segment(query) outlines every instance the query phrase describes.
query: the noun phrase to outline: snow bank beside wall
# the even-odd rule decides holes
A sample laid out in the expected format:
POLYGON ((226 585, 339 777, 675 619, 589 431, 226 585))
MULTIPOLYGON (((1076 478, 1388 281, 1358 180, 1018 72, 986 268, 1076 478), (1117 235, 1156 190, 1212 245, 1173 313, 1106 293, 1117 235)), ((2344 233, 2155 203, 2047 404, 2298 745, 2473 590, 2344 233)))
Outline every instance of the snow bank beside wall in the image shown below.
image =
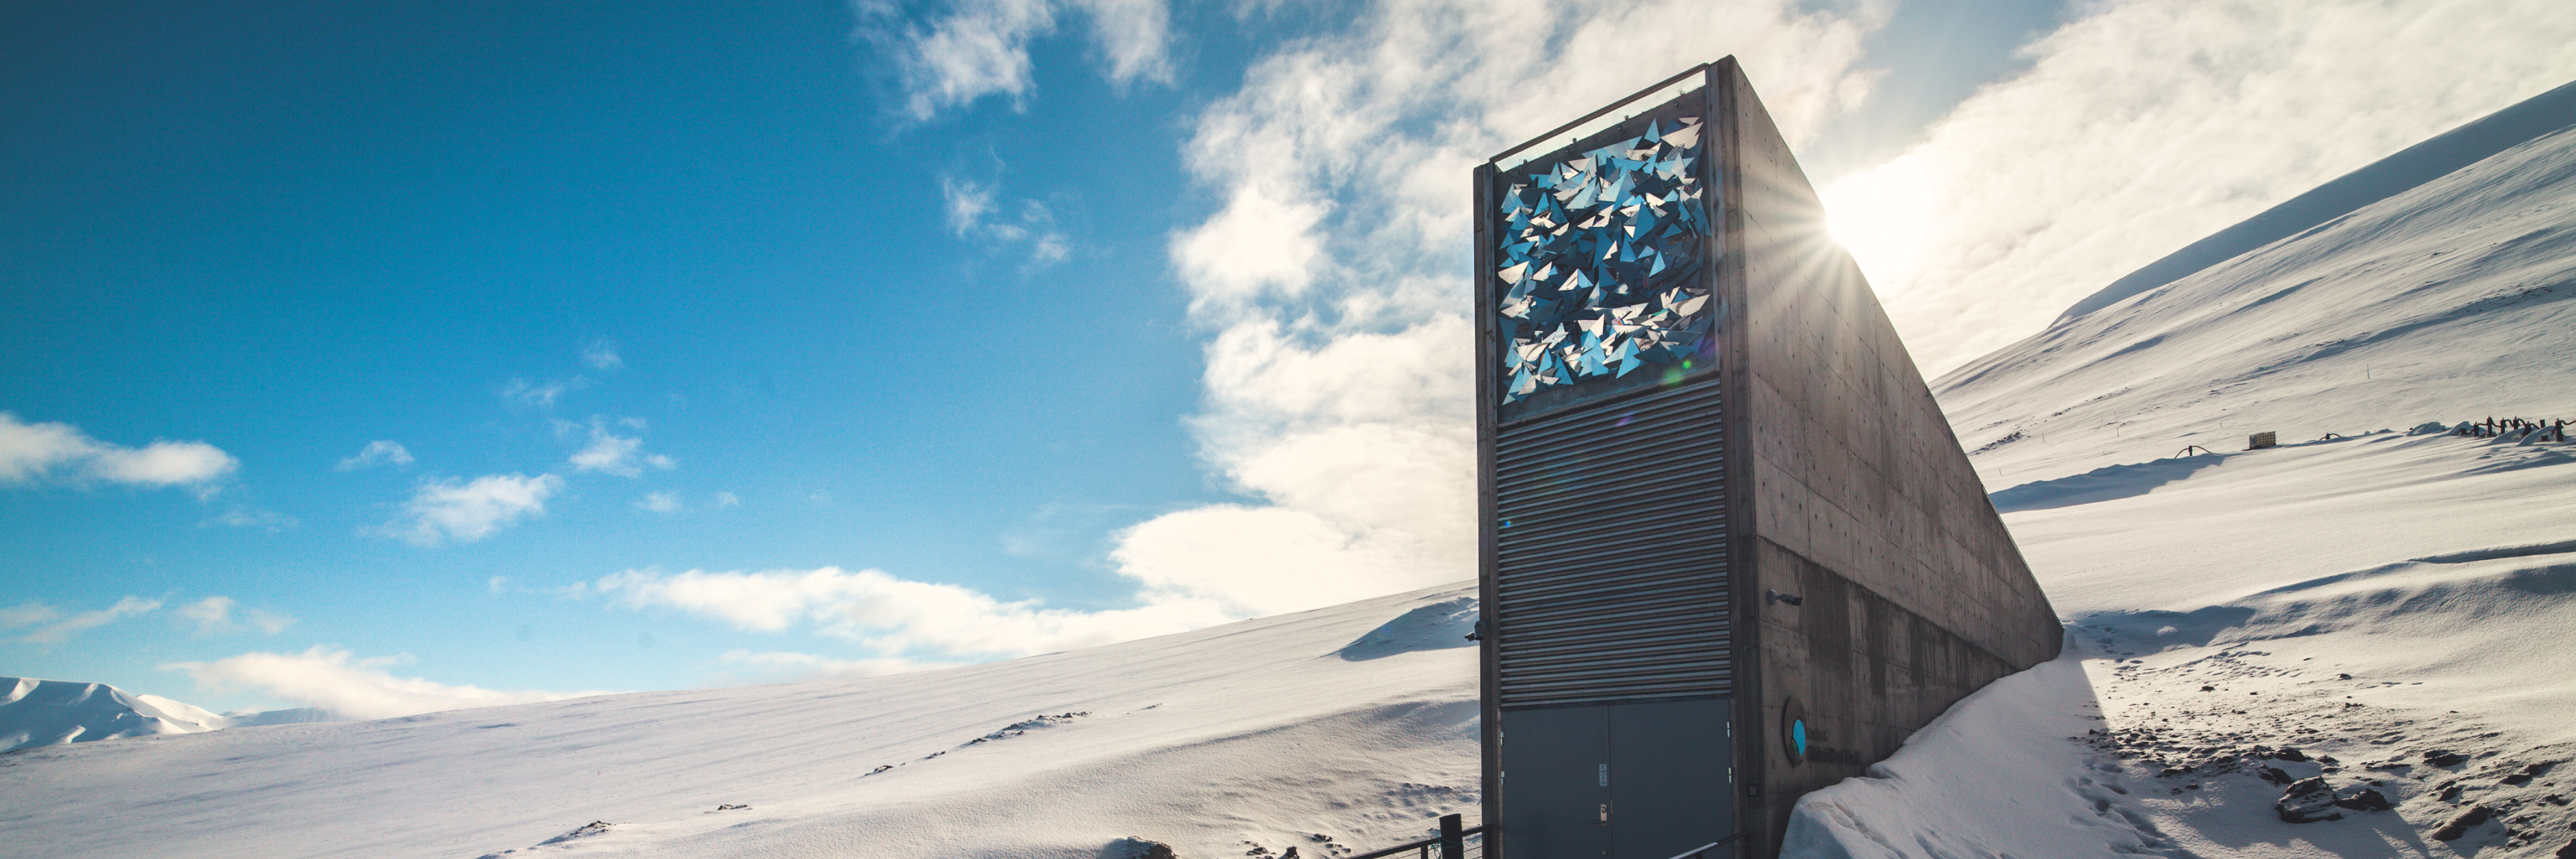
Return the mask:
POLYGON ((2100 726, 2097 701, 2076 647, 2069 646, 2059 658, 2002 679, 1968 697, 1912 736, 1898 753, 1857 777, 1808 794, 1797 802, 1784 837, 1782 859, 1912 859, 1916 857, 2116 857, 2154 851, 2167 842, 2129 803, 2118 772, 2092 768, 2086 746, 2072 739, 2100 726))

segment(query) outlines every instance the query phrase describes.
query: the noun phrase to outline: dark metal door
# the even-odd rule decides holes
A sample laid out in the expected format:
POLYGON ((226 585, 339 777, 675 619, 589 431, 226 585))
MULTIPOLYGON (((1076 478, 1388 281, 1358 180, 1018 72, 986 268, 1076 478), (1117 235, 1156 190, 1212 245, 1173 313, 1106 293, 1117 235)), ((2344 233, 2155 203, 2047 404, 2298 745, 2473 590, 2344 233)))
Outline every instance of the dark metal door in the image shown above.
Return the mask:
MULTIPOLYGON (((1735 831, 1729 768, 1733 762, 1728 726, 1730 702, 1724 698, 1620 705, 1608 707, 1612 858, 1617 859, 1665 859, 1717 840, 1735 831)), ((1529 854, 1514 853, 1514 859, 1529 859, 1529 854)), ((1722 852, 1710 859, 1734 854, 1722 852)))
POLYGON ((1596 859, 1609 856, 1611 830, 1600 818, 1611 802, 1610 774, 1609 708, 1596 705, 1509 711, 1503 714, 1501 751, 1504 828, 1511 859, 1596 859))

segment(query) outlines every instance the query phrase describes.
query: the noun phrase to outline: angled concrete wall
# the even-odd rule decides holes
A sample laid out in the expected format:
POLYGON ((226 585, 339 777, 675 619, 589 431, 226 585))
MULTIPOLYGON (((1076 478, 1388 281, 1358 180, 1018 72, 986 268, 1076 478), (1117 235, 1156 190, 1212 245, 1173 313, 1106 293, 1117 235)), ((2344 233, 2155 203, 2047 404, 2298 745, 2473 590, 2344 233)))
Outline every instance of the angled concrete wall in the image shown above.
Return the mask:
POLYGON ((2063 629, 1991 504, 1920 374, 1855 264, 1826 234, 1818 198, 1740 68, 1721 63, 1733 152, 1734 243, 1739 307, 1734 333, 1738 415, 1732 422, 1742 459, 1741 512, 1751 527, 1740 533, 1738 595, 1758 658, 1738 719, 1760 726, 1738 752, 1763 786, 1743 819, 1766 822, 1756 855, 1771 855, 1796 797, 1862 771, 1894 751, 1911 732, 1987 682, 2057 656, 2063 629), (1808 753, 1797 761, 1783 735, 1792 699, 1806 716, 1808 753), (1771 590, 1804 599, 1798 606, 1764 599, 1771 590))
POLYGON ((1862 772, 1955 702, 1991 681, 2056 656, 2063 633, 1919 373, 1852 259, 1827 238, 1818 200, 1739 68, 1731 58, 1687 72, 1554 133, 1615 113, 1606 127, 1504 169, 1499 157, 1476 171, 1485 822, 1500 829, 1488 850, 1504 859, 1656 859, 1740 832, 1739 856, 1775 856, 1788 812, 1800 794, 1862 772), (1617 340, 1676 344, 1649 375, 1612 374, 1604 356, 1617 340), (1638 101, 1678 84, 1680 92, 1661 104, 1638 101))

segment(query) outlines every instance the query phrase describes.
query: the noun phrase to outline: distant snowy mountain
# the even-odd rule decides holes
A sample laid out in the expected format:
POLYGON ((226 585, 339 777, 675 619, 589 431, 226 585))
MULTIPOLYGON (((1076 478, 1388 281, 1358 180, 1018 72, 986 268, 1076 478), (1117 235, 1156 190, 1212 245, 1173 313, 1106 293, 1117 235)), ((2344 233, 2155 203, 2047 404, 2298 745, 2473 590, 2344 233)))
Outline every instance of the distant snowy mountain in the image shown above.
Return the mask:
POLYGON ((0 738, 0 751, 104 739, 202 732, 220 727, 223 717, 186 704, 150 695, 134 695, 110 685, 0 676, 0 738))
POLYGON ((194 733, 225 728, 340 720, 337 715, 315 708, 218 714, 176 700, 149 694, 136 694, 105 684, 0 676, 0 727, 0 752, 44 746, 119 738, 194 733))

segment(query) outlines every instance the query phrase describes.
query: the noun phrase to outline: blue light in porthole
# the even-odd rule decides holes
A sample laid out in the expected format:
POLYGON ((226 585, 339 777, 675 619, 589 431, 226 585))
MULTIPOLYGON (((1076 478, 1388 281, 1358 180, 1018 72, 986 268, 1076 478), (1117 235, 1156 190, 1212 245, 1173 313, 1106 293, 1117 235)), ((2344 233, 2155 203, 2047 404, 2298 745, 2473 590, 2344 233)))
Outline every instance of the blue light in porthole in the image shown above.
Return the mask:
POLYGON ((1808 745, 1806 728, 1802 719, 1793 721, 1792 728, 1792 738, 1799 755, 1803 756, 1807 754, 1808 745))

